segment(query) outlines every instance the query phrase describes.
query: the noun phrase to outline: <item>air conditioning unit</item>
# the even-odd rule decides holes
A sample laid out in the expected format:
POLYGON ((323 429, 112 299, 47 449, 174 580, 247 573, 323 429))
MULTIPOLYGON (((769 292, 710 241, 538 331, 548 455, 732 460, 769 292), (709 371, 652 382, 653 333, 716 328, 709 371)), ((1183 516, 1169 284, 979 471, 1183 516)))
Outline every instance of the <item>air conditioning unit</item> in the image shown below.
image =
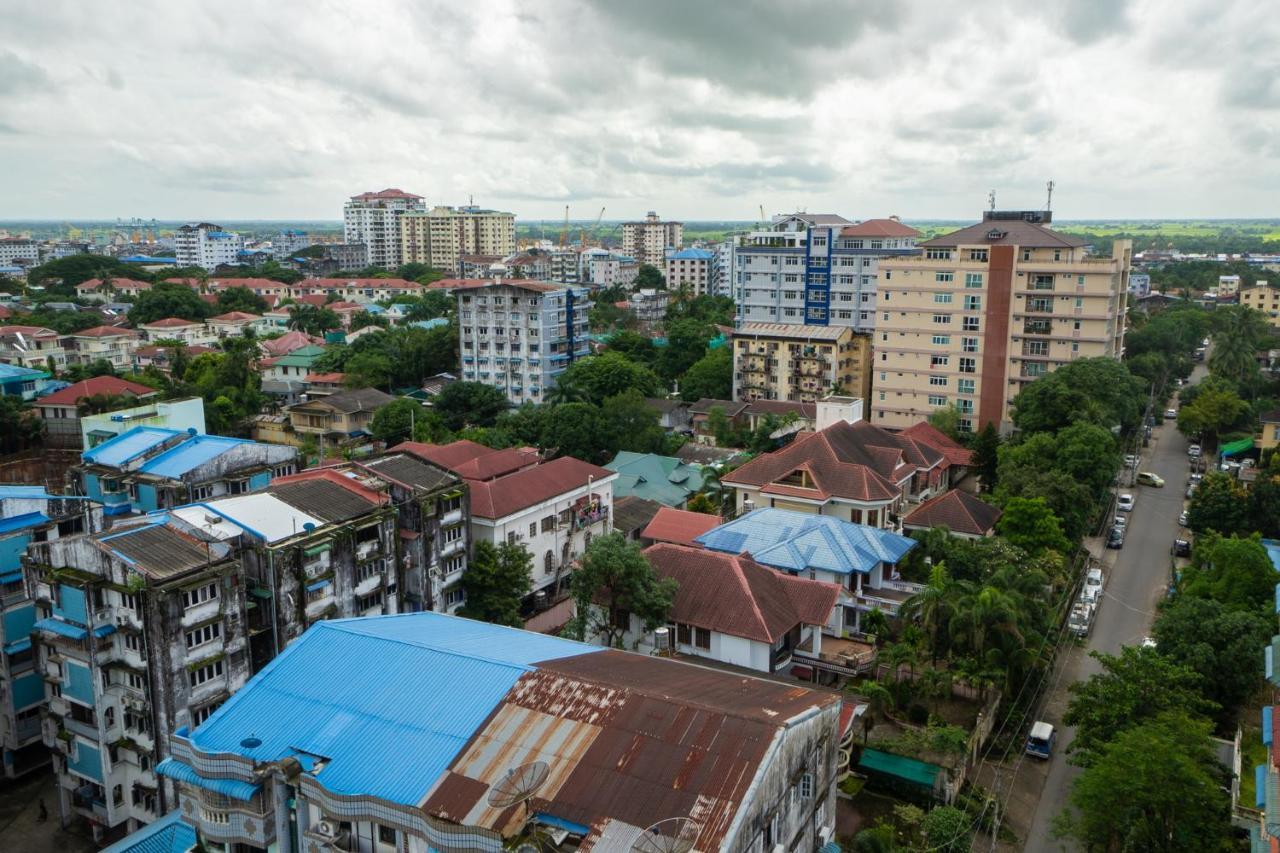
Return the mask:
POLYGON ((127 626, 131 624, 129 618, 123 613, 117 613, 115 619, 116 625, 122 627, 127 626))

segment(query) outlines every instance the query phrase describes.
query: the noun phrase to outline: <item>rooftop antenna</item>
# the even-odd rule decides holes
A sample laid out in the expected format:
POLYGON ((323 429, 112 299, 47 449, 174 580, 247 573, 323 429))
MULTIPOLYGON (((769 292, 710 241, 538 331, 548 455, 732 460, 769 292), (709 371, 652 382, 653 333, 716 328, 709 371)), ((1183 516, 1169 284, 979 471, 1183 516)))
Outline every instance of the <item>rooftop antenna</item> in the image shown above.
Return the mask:
POLYGON ((681 817, 666 819, 653 824, 644 830, 631 845, 631 853, 688 853, 692 850, 702 830, 702 826, 691 818, 681 817))
POLYGON ((1055 183, 1052 179, 1047 182, 1047 192, 1046 209, 1047 211, 1051 210, 1052 195, 1055 187, 1055 183))
POLYGON ((991 212, 994 211, 996 207, 996 194, 994 189, 989 191, 988 199, 991 212))

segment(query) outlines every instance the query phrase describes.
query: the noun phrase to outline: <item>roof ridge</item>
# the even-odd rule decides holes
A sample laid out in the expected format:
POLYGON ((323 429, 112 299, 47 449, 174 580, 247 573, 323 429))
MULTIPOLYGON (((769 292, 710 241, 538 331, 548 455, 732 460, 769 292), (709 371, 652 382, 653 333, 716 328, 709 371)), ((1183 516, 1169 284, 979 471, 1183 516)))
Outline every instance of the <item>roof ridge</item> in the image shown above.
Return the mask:
MULTIPOLYGON (((351 617, 346 619, 328 620, 321 620, 311 627, 323 625, 334 630, 339 630, 346 634, 364 637, 416 648, 425 649, 452 656, 520 670, 526 672, 536 671, 536 664, 520 664, 495 659, 453 649, 441 648, 438 644, 421 642, 399 637, 391 637, 352 630, 344 624, 363 621, 373 617, 351 617)), ((560 641, 583 646, 585 654, 602 650, 601 647, 566 638, 556 637, 560 641)), ((423 611, 408 613, 386 614, 375 618, 382 620, 389 618, 406 618, 423 616, 423 611)), ((434 618, 463 621, 475 621, 445 613, 426 611, 434 618)), ((521 629, 493 623, 484 623, 502 632, 527 633, 521 629)))
POLYGON ((756 617, 759 626, 766 636, 771 636, 768 624, 758 604, 747 580, 742 561, 744 559, 754 561, 750 554, 745 551, 737 555, 729 555, 739 583, 746 595, 752 610, 756 617))

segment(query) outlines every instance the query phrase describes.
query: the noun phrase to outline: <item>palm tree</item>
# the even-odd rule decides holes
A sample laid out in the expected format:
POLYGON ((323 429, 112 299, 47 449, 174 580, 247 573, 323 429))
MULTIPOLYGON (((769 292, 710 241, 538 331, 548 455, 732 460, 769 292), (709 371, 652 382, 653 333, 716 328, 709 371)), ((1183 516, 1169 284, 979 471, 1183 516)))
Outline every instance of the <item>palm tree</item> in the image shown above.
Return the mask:
POLYGON ((935 713, 937 700, 945 697, 950 698, 953 680, 953 674, 949 671, 932 667, 921 672, 920 676, 917 682, 921 693, 926 698, 930 714, 935 713))
POLYGON ((1208 364, 1211 371, 1216 375, 1243 383, 1257 372, 1257 352, 1271 334, 1263 314, 1244 306, 1232 306, 1213 312, 1215 330, 1212 334, 1213 348, 1208 364))
POLYGON ((888 666, 892 682, 897 682, 901 666, 907 664, 913 681, 914 679, 914 668, 919 659, 916 649, 905 643, 900 642, 886 645, 879 655, 881 661, 888 666))
POLYGON ((576 402, 585 402, 587 398, 585 392, 572 382, 566 381, 562 377, 556 381, 554 386, 548 390, 545 396, 545 402, 552 406, 576 402))
POLYGON ((955 614, 955 603, 960 586, 951 580, 943 563, 933 565, 929 582, 925 588, 905 601, 900 610, 901 617, 905 620, 918 623, 925 632, 929 641, 931 663, 936 663, 943 649, 943 634, 955 614))
POLYGON ((952 638, 967 641, 969 648, 981 658, 992 638, 1003 635, 1022 640, 1022 634, 1019 622, 1020 613, 1017 601, 1010 594, 991 586, 985 586, 976 592, 965 596, 957 605, 956 613, 950 624, 952 638))

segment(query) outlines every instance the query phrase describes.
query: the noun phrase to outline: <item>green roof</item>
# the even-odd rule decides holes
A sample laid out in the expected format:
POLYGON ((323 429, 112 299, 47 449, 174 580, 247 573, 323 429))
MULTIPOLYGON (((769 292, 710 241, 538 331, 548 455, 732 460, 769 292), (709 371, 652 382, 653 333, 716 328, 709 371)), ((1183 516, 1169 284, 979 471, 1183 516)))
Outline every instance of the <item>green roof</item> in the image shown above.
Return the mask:
POLYGON ((277 359, 274 365, 309 367, 326 351, 323 347, 315 345, 308 345, 295 350, 288 354, 277 359))
POLYGON ((632 496, 658 502, 671 507, 681 507, 691 495, 699 491, 703 486, 704 478, 700 468, 683 462, 675 457, 621 451, 613 460, 606 464, 606 468, 620 474, 613 487, 614 498, 632 496))
POLYGON ((932 790, 937 776, 942 769, 937 765, 873 749, 864 749, 858 765, 860 769, 894 777, 932 790))
POLYGON ((1254 442, 1252 438, 1245 438, 1219 446, 1219 454, 1224 457, 1238 454, 1254 448, 1254 442))

